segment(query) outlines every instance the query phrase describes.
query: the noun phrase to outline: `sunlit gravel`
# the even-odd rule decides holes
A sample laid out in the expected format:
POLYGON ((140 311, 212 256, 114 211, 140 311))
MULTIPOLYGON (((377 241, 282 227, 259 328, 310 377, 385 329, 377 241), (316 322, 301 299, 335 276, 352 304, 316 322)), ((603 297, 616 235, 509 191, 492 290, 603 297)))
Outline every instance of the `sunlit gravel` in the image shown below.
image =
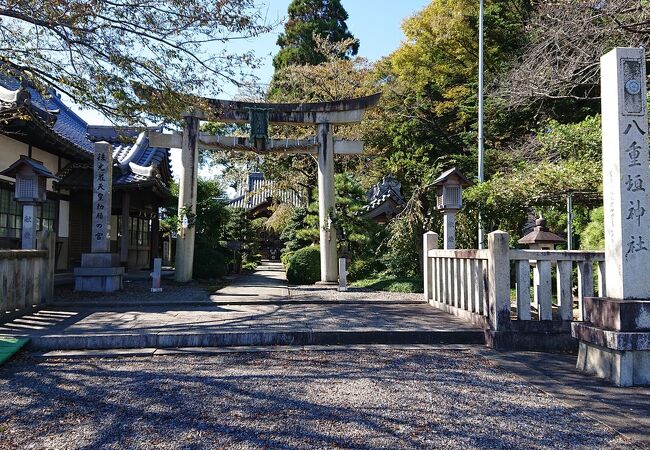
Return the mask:
POLYGON ((53 360, 24 355, 0 368, 0 449, 39 449, 165 449, 350 448, 379 449, 442 448, 446 449, 493 448, 534 449, 538 448, 575 449, 626 448, 626 442, 611 431, 518 378, 498 368, 470 350, 411 350, 387 348, 367 350, 306 351, 218 354, 210 356, 167 356, 136 358, 53 360))

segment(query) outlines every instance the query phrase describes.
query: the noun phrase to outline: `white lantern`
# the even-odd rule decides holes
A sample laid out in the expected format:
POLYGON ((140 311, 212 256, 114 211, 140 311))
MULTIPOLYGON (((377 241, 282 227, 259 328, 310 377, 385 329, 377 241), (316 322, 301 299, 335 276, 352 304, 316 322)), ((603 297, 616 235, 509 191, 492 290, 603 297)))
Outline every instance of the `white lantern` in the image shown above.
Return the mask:
POLYGON ((455 167, 445 172, 437 179, 433 183, 437 190, 437 209, 443 212, 448 211, 459 211, 462 207, 462 189, 469 186, 473 183, 468 179, 459 171, 455 167))

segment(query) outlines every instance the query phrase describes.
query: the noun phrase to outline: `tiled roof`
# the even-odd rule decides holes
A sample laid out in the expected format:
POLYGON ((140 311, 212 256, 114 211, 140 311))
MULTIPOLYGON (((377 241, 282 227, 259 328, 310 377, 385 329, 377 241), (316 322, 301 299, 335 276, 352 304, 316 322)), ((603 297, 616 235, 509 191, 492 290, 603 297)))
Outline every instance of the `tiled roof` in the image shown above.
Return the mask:
POLYGON ((139 136, 142 131, 162 131, 160 127, 152 127, 144 128, 128 127, 97 125, 88 125, 87 129, 87 133, 90 139, 94 142, 105 141, 114 144, 119 144, 129 140, 134 140, 139 136))
MULTIPOLYGON (((31 106, 45 113, 54 113, 56 120, 51 128, 55 133, 75 146, 89 154, 93 154, 93 143, 87 138, 87 123, 65 105, 54 90, 49 90, 49 94, 46 98, 37 90, 30 86, 26 87, 31 97, 31 106)), ((20 81, 14 78, 0 77, 0 86, 10 91, 19 91, 21 87, 20 81)))
MULTIPOLYGON (((169 149, 154 147, 149 147, 149 142, 145 132, 141 132, 138 136, 135 143, 129 145, 113 144, 114 171, 113 186, 117 187, 130 185, 155 184, 167 191, 171 180, 171 170, 169 160, 169 149)), ((86 186, 90 188, 92 184, 91 172, 92 164, 71 164, 62 171, 59 175, 62 180, 60 186, 86 186)))
POLYGON ((0 76, 0 108, 9 108, 23 106, 37 113, 39 117, 53 118, 45 126, 80 152, 88 163, 76 162, 70 164, 60 172, 61 186, 92 187, 92 180, 82 173, 92 169, 90 163, 94 150, 94 141, 108 141, 114 146, 114 163, 119 168, 113 181, 114 186, 148 183, 156 183, 167 191, 172 176, 169 158, 169 149, 150 147, 146 133, 147 129, 161 131, 161 127, 142 129, 128 127, 90 126, 67 106, 52 89, 47 97, 42 94, 25 82, 21 82, 14 78, 0 76), (130 144, 123 141, 135 138, 135 143, 130 144), (16 104, 21 100, 21 105, 16 104))
POLYGON ((287 203, 295 206, 299 206, 303 203, 300 195, 294 191, 277 189, 274 182, 269 180, 265 180, 264 175, 260 172, 253 172, 249 174, 246 187, 237 197, 229 201, 228 206, 234 208, 254 209, 266 202, 268 198, 272 198, 276 201, 282 203, 287 203))
POLYGON ((381 182, 373 186, 367 194, 368 204, 362 210, 366 217, 374 217, 386 213, 393 215, 402 210, 406 202, 401 192, 401 183, 390 175, 385 177, 381 182))

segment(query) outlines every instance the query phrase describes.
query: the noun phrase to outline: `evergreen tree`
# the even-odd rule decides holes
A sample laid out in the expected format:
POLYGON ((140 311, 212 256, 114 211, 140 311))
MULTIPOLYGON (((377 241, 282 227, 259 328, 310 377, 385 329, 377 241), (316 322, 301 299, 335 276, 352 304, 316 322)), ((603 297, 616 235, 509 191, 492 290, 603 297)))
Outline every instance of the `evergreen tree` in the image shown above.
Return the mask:
MULTIPOLYGON (((288 9, 288 19, 285 25, 285 32, 278 37, 277 43, 281 49, 275 57, 273 62, 276 71, 290 65, 316 65, 326 61, 326 57, 316 51, 316 46, 313 35, 321 36, 332 42, 339 42, 353 37, 345 22, 349 16, 339 0, 293 0, 288 9)), ((346 58, 358 54, 359 43, 356 39, 339 57, 346 58)))

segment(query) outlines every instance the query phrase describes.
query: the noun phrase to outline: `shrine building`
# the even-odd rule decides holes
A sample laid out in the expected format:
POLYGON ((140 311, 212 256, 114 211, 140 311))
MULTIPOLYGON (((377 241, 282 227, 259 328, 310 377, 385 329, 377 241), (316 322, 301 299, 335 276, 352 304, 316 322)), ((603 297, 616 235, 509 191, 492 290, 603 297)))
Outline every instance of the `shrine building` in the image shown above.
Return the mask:
MULTIPOLYGON (((45 201, 36 205, 37 231, 49 230, 56 233, 56 271, 68 272, 80 264, 81 254, 90 252, 93 178, 92 180, 94 142, 105 141, 113 145, 113 193, 111 223, 111 251, 120 255, 120 264, 130 269, 150 268, 151 260, 161 254, 159 238, 159 209, 172 201, 169 189, 172 178, 169 149, 149 146, 146 130, 89 125, 69 108, 55 91, 51 90, 47 96, 42 95, 28 83, 9 78, 0 78, 0 174, 20 162, 43 168, 42 172, 47 173, 45 201)), ((22 205, 14 200, 16 179, 8 174, 0 175, 0 249, 21 248, 22 205)))

